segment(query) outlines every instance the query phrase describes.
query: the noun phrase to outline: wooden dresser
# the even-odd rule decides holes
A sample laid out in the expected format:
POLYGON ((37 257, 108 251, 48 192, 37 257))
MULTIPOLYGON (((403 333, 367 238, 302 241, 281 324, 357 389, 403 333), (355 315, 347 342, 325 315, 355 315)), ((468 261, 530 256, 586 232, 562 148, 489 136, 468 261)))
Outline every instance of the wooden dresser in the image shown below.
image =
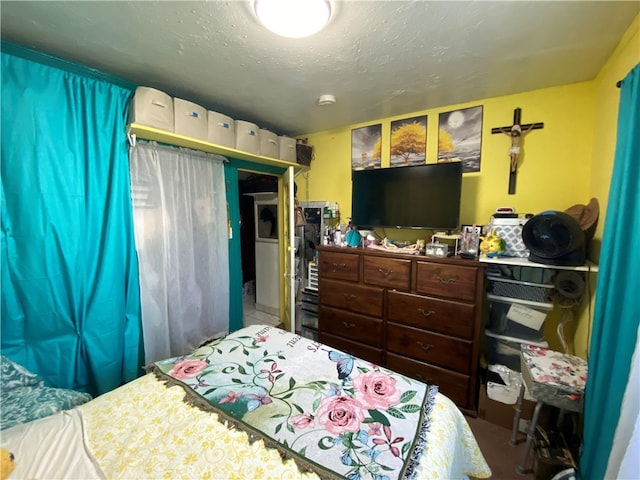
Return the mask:
POLYGON ((439 386, 441 391, 467 413, 477 415, 477 374, 484 288, 484 265, 477 261, 454 258, 441 258, 402 254, 359 248, 319 247, 318 271, 319 291, 319 340, 338 349, 420 380, 439 386))

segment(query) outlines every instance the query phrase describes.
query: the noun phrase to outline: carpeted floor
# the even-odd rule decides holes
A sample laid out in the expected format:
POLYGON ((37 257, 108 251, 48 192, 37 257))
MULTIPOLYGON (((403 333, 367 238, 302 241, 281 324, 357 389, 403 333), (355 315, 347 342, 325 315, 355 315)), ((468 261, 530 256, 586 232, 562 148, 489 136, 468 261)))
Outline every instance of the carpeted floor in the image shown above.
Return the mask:
POLYGON ((493 473, 491 480, 532 480, 535 478, 533 472, 526 475, 521 475, 516 472, 516 467, 521 463, 524 453, 524 449, 526 438, 525 433, 519 433, 518 439, 518 443, 515 447, 509 446, 509 441, 511 434, 510 430, 478 418, 466 417, 467 420, 475 436, 482 452, 493 473))

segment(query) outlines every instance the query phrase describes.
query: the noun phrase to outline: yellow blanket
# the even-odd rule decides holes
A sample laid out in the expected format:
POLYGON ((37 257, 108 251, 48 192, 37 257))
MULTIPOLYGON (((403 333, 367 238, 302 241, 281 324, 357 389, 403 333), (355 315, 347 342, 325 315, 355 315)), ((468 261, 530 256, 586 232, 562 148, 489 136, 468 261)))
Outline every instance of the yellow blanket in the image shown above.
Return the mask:
MULTIPOLYGON (((250 443, 246 434, 239 430, 229 429, 217 420, 216 415, 183 403, 184 390, 178 386, 167 388, 151 373, 79 407, 84 422, 88 446, 107 478, 282 479, 318 478, 314 474, 300 473, 292 460, 283 462, 276 450, 266 448, 261 441, 250 443)), ((465 475, 486 479, 491 473, 463 416, 451 401, 438 393, 432 412, 432 419, 425 457, 418 470, 417 479, 448 479, 461 478, 465 475)))

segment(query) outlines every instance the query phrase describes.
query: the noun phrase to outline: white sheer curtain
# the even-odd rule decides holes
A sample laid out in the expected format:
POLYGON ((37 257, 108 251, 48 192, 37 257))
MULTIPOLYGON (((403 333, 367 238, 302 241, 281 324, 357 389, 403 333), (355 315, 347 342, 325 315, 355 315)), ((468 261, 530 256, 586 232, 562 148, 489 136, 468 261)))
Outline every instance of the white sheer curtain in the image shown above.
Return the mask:
POLYGON ((138 253, 144 346, 147 363, 187 353, 208 338, 228 334, 229 316, 229 275, 227 213, 224 176, 223 157, 187 149, 161 146, 154 142, 139 142, 130 150, 131 186, 133 203, 136 246, 138 253))

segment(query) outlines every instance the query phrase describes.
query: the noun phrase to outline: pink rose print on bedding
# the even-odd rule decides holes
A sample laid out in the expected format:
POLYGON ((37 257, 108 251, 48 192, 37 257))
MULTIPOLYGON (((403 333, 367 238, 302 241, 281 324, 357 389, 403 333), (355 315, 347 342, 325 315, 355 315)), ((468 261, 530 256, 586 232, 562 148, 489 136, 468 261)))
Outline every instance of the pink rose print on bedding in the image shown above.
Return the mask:
POLYGON ((294 415, 291 419, 291 423, 292 427, 299 429, 308 428, 313 428, 315 424, 313 416, 307 413, 301 413, 303 414, 294 415))
POLYGON ((185 359, 174 364, 174 365, 169 374, 170 375, 177 379, 182 380, 189 378, 193 378, 203 371, 207 366, 206 362, 202 360, 190 359, 185 359))
POLYGON ((356 400, 347 396, 341 396, 325 397, 321 402, 316 412, 316 420, 328 431, 333 434, 339 435, 346 432, 356 432, 360 430, 360 426, 365 418, 362 405, 356 400))
POLYGON ((382 410, 387 410, 390 406, 395 405, 400 401, 401 393, 396 387, 396 380, 387 374, 379 371, 372 370, 353 379, 353 385, 356 389, 355 396, 365 409, 382 410))

